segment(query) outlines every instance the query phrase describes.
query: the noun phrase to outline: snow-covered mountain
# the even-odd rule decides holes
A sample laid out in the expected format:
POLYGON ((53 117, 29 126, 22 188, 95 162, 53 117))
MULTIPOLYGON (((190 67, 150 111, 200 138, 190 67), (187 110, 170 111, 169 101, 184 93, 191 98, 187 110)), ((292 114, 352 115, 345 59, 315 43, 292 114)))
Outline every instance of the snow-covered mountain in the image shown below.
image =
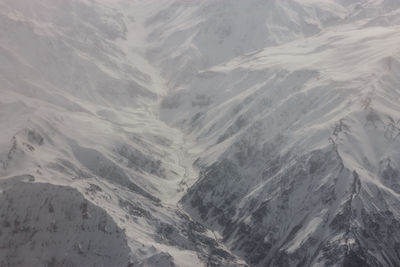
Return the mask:
POLYGON ((396 266, 400 264, 400 68, 400 2, 396 0, 226 0, 216 1, 148 0, 120 1, 90 0, 0 0, 0 7, 0 179, 0 266, 396 266))

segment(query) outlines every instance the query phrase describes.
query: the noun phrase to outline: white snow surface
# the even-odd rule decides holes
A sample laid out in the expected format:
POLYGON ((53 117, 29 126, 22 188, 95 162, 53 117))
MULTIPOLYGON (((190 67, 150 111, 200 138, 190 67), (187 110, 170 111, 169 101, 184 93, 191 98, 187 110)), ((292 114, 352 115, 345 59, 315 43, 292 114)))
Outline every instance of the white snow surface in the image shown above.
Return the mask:
POLYGON ((348 252, 358 246, 365 247, 367 252, 363 259, 371 265, 392 266, 400 261, 393 251, 395 245, 390 238, 383 240, 383 253, 370 248, 374 241, 347 237, 334 226, 350 206, 354 214, 347 232, 367 223, 365 214, 391 214, 381 227, 387 230, 391 221, 400 221, 400 3, 396 0, 222 0, 218 1, 146 0, 70 0, 0 0, 0 226, 0 266, 183 266, 208 266, 214 264, 225 266, 281 266, 301 263, 303 253, 314 257, 303 259, 307 266, 331 265, 332 255, 316 249, 322 241, 346 246, 348 252), (247 225, 251 232, 261 231, 257 247, 241 241, 247 225), (213 208, 225 205, 213 215, 196 204, 195 195, 207 188, 200 202, 213 208), (274 219, 267 217, 268 212, 281 216, 274 219), (281 255, 286 260, 281 262, 273 255, 281 255), (262 222, 254 223, 261 211, 262 222), (220 222, 231 222, 232 229, 220 222), (219 175, 220 165, 226 173, 219 175))

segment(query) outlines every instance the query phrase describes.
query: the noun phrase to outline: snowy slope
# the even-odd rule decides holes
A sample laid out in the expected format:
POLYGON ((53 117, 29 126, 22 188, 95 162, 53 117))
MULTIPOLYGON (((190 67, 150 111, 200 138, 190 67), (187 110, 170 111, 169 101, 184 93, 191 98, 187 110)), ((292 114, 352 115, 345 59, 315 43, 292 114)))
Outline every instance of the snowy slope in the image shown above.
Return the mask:
POLYGON ((209 262, 231 264, 238 261, 223 245, 216 241, 214 235, 200 224, 193 222, 177 204, 192 177, 197 175, 184 149, 187 140, 179 130, 169 127, 158 119, 158 103, 166 92, 163 80, 158 73, 134 47, 143 45, 145 36, 139 18, 137 23, 124 3, 81 1, 14 1, 1 1, 0 16, 1 21, 0 54, 1 81, 0 118, 1 201, 0 266, 7 266, 175 266, 205 265, 209 262))
POLYGON ((169 83, 175 86, 185 82, 200 69, 212 66, 243 54, 259 50, 267 46, 280 44, 296 39, 317 34, 326 25, 330 25, 344 16, 345 9, 332 1, 316 1, 318 2, 288 0, 282 1, 263 1, 259 0, 241 1, 234 1, 224 0, 217 3, 210 1, 176 1, 147 20, 147 27, 153 30, 148 38, 152 46, 148 51, 148 56, 154 63, 158 63, 161 68, 163 74, 170 78, 169 83))
MULTIPOLYGON (((176 92, 163 100, 163 118, 186 129, 198 142, 197 151, 203 151, 196 164, 203 170, 198 181, 184 198, 187 209, 200 220, 221 232, 225 242, 252 265, 267 266, 320 266, 333 265, 356 266, 396 266, 399 261, 398 255, 399 233, 395 229, 399 222, 399 169, 400 165, 399 120, 400 115, 398 83, 399 63, 399 21, 395 19, 399 12, 400 4, 394 1, 368 2, 356 1, 352 4, 337 1, 327 9, 341 19, 323 27, 318 33, 278 45, 270 45, 261 50, 236 57, 224 63, 201 70, 184 85, 177 84, 176 92)), ((305 1, 305 4, 322 5, 322 1, 305 1)), ((181 67, 179 59, 175 66, 181 67)))
POLYGON ((400 3, 396 0, 250 0, 192 1, 170 0, 99 1, 77 0, 0 0, 0 199, 0 266, 244 266, 397 266, 400 262, 400 108, 399 104, 400 42, 400 3))

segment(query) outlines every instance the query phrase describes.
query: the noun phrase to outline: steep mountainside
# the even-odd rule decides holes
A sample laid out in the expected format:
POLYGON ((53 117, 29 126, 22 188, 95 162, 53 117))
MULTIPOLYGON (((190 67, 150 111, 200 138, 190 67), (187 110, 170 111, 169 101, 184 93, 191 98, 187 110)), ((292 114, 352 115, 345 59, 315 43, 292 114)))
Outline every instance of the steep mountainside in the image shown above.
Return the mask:
MULTIPOLYGON (((396 266, 399 262, 399 232, 395 230, 399 226, 400 150, 399 62, 400 58, 398 17, 400 5, 394 1, 368 2, 354 1, 354 5, 340 6, 340 1, 323 6, 331 19, 326 27, 322 21, 312 34, 303 28, 302 37, 276 46, 266 43, 269 47, 237 57, 225 63, 202 70, 181 86, 178 80, 175 93, 163 100, 164 119, 184 128, 197 140, 199 149, 204 149, 196 163, 202 171, 199 179, 184 198, 185 207, 201 221, 206 221, 208 226, 221 232, 225 243, 252 265, 269 266, 396 266)), ((288 5, 294 10, 293 18, 304 17, 294 1, 271 1, 275 6, 288 5)), ((307 1, 313 8, 316 1, 307 1)), ((195 38, 191 44, 198 47, 195 38)), ((181 67, 179 59, 175 66, 181 67)), ((221 51, 230 51, 222 46, 221 51)))
POLYGON ((396 0, 223 0, 219 1, 141 0, 128 1, 50 0, 0 0, 0 180, 0 266, 216 266, 398 266, 400 262, 400 41, 400 3, 396 0))
POLYGON ((216 239, 213 233, 191 219, 177 204, 187 186, 187 180, 197 175, 184 148, 187 142, 182 132, 168 126, 157 118, 159 102, 166 93, 163 79, 133 47, 142 45, 142 23, 130 14, 124 14, 126 4, 88 1, 20 1, 1 1, 0 67, 1 75, 0 123, 2 127, 0 139, 1 166, 0 243, 0 266, 187 266, 211 264, 238 265, 240 261, 216 239))

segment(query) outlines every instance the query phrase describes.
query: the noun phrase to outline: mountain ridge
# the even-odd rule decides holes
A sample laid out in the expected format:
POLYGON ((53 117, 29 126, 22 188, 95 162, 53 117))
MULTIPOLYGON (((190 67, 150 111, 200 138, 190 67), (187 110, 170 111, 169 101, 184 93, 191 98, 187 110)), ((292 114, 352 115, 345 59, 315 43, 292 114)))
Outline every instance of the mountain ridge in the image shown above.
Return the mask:
POLYGON ((0 81, 0 124, 4 126, 0 136, 0 216, 5 230, 0 232, 0 265, 26 266, 33 256, 37 265, 52 266, 106 265, 115 266, 395 266, 399 261, 400 234, 396 229, 399 222, 400 115, 398 85, 400 55, 397 49, 400 5, 394 0, 321 1, 317 0, 188 2, 176 0, 116 2, 77 0, 69 1, 37 0, 27 5, 23 0, 1 0, 0 5, 0 81), (76 236, 69 239, 71 228, 76 236), (104 244, 96 248, 91 242, 104 244))

